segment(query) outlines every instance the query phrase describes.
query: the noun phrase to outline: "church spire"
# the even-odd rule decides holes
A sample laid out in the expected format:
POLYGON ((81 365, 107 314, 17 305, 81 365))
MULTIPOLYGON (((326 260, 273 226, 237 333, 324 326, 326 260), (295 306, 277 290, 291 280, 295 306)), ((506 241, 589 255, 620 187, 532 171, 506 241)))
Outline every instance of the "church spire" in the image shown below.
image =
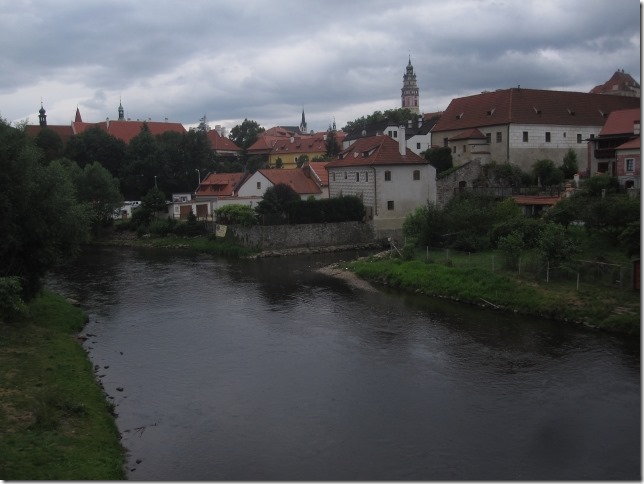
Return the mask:
POLYGON ((79 122, 78 123, 82 122, 82 120, 80 112, 78 105, 77 108, 75 116, 75 122, 79 122))
POLYGON ((304 109, 302 111, 302 119, 300 125, 300 131, 302 134, 306 134, 307 132, 307 122, 306 124, 304 109))
POLYGON ((47 126, 46 117, 46 112, 43 106, 42 99, 41 101, 41 107, 39 111, 39 122, 40 126, 44 128, 45 127, 47 126))
POLYGON ((406 72, 403 77, 403 86, 401 90, 401 102, 402 108, 406 108, 419 115, 419 91, 416 79, 416 74, 414 73, 413 66, 411 63, 411 58, 409 54, 409 60, 406 68, 406 72))
POLYGON ((121 98, 119 101, 118 114, 118 120, 122 121, 125 119, 124 116, 124 109, 121 102, 121 98))

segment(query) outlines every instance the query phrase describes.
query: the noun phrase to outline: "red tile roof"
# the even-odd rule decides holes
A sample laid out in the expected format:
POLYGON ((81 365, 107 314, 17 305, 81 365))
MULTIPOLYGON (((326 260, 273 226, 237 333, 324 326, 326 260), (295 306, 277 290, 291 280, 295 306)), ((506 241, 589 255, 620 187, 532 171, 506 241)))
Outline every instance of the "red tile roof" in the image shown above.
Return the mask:
POLYGON ((554 205, 562 198, 554 196, 525 195, 517 195, 512 197, 518 205, 545 205, 549 206, 554 205))
POLYGON ((309 153, 313 152, 322 153, 326 152, 325 140, 323 139, 323 135, 303 135, 286 138, 280 138, 276 139, 270 152, 274 154, 287 153, 309 153))
POLYGON ((622 144, 615 149, 617 150, 631 150, 640 149, 641 145, 640 138, 638 135, 638 137, 628 141, 622 144))
POLYGON ((599 136, 607 136, 616 135, 633 134, 634 130, 634 125, 635 123, 639 124, 641 117, 641 108, 634 109, 622 110, 612 112, 608 117, 601 131, 600 131, 599 136))
POLYGON ((257 171, 265 176, 274 186, 281 183, 289 185, 300 195, 304 195, 321 194, 321 189, 311 178, 307 177, 302 169, 261 169, 257 171))
POLYGON ((236 145, 233 141, 226 137, 220 136, 216 130, 211 130, 207 132, 207 136, 211 144, 211 148, 215 151, 242 152, 242 149, 236 145))
POLYGON ((432 133, 514 123, 529 124, 603 126, 609 113, 613 111, 638 107, 640 102, 639 98, 620 96, 609 96, 576 92, 540 90, 519 88, 511 88, 454 99, 442 114, 432 130, 432 133))
POLYGON ((326 169, 326 165, 330 162, 326 161, 324 162, 308 162, 307 166, 308 165, 312 171, 314 171, 319 179, 322 186, 328 186, 329 182, 328 181, 328 172, 326 169))
POLYGON ((630 74, 617 70, 608 81, 603 84, 594 87, 590 92, 596 94, 614 94, 620 92, 639 92, 640 86, 633 78, 630 74))
POLYGON ((388 136, 382 135, 362 138, 357 139, 350 147, 339 154, 337 159, 328 163, 326 169, 330 168, 348 166, 360 166, 406 164, 427 164, 430 162, 416 154, 407 147, 405 155, 401 155, 399 151, 399 142, 388 136))
POLYGON ((206 176, 201 182, 196 192, 196 197, 227 197, 234 196, 238 186, 250 175, 246 173, 220 173, 216 174, 212 173, 206 176))
POLYGON ((473 128, 462 132, 450 138, 450 141, 458 140, 473 139, 486 139, 486 137, 481 131, 476 128, 473 128))

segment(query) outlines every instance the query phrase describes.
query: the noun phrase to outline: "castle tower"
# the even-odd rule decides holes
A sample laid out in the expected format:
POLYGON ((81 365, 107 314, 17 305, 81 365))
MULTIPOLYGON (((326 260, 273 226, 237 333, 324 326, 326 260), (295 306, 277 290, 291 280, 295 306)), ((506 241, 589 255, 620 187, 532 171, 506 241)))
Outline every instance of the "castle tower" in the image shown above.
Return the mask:
POLYGON ((402 103, 400 107, 408 109, 414 113, 418 114, 420 113, 419 106, 419 90, 417 84, 416 78, 410 58, 406 68, 406 72, 403 77, 403 86, 401 90, 401 99, 402 103))
POLYGON ((41 107, 39 111, 39 120, 40 126, 44 128, 45 127, 47 126, 46 117, 46 112, 41 101, 41 107))

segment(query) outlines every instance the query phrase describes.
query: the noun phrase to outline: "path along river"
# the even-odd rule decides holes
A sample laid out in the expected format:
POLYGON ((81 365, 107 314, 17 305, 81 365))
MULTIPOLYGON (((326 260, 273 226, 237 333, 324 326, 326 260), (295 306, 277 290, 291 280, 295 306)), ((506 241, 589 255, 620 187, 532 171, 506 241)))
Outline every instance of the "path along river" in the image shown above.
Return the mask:
POLYGON ((356 253, 235 261, 184 252, 117 248, 93 248, 70 268, 49 277, 48 286, 79 301, 89 317, 84 344, 107 394, 116 407, 118 425, 128 452, 128 478, 146 480, 491 480, 640 479, 641 428, 640 338, 613 335, 577 326, 478 309, 434 299, 358 288, 314 270, 356 253))

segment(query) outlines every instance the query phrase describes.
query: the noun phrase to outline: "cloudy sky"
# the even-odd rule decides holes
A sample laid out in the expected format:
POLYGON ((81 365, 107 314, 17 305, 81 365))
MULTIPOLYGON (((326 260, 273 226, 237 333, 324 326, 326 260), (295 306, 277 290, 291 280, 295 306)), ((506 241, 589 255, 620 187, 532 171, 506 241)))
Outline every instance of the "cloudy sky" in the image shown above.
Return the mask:
POLYGON ((249 0, 56 0, 0 0, 0 117, 13 123, 26 119, 36 125, 41 98, 51 124, 69 124, 79 106, 84 121, 95 122, 116 118, 120 99, 127 118, 176 121, 190 128, 205 114, 210 127, 220 124, 229 130, 248 117, 266 128, 278 125, 298 125, 304 108, 309 129, 324 131, 335 118, 338 128, 361 116, 399 107, 403 75, 410 55, 420 90, 420 107, 423 113, 444 110, 452 98, 520 85, 527 88, 586 91, 608 80, 617 69, 623 69, 640 83, 640 4, 638 0, 249 0))

